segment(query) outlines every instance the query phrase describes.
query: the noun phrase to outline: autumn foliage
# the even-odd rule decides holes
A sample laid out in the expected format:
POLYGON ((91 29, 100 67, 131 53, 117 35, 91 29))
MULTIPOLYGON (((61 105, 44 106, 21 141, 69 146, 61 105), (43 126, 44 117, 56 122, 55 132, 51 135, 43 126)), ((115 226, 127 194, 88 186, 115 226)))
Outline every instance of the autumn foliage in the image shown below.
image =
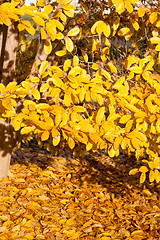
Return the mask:
POLYGON ((7 86, 0 82, 0 116, 2 120, 11 119, 15 131, 20 130, 25 140, 29 140, 32 136, 36 137, 39 145, 44 144, 45 148, 50 151, 61 143, 68 144, 70 149, 83 148, 87 151, 94 151, 104 148, 110 157, 116 157, 123 153, 130 155, 134 153, 138 161, 144 164, 139 168, 131 170, 130 175, 141 171, 140 182, 144 182, 148 171, 150 182, 160 182, 160 157, 159 153, 160 147, 160 76, 158 72, 160 60, 160 39, 159 34, 160 20, 159 16, 160 10, 158 3, 151 5, 133 0, 125 1, 121 0, 97 1, 80 1, 80 14, 74 13, 75 7, 70 0, 58 0, 52 4, 39 0, 36 6, 29 7, 18 1, 5 2, 0 5, 0 23, 9 26, 17 22, 19 32, 23 35, 28 34, 33 36, 37 30, 41 39, 40 45, 36 44, 33 50, 37 52, 42 43, 46 59, 41 62, 35 61, 26 78, 11 82, 7 86), (16 105, 23 101, 23 106, 19 112, 16 105), (24 14, 31 18, 34 24, 23 18, 24 14), (54 51, 54 58, 48 58, 54 51))

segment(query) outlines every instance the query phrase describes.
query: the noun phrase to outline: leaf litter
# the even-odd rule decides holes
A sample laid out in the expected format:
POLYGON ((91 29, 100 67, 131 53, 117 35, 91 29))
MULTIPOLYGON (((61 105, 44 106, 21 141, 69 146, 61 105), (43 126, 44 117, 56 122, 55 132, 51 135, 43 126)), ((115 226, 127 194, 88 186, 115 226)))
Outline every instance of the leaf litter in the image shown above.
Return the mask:
POLYGON ((159 185, 150 184, 146 182, 142 185, 139 184, 139 178, 135 176, 129 176, 128 172, 135 162, 125 156, 121 156, 118 160, 111 159, 103 153, 95 154, 89 154, 82 158, 72 157, 68 155, 64 156, 52 156, 48 153, 42 150, 30 148, 22 148, 17 150, 12 156, 9 177, 0 180, 0 239, 39 240, 43 239, 52 240, 75 239, 79 240, 84 239, 89 240, 93 239, 100 240, 107 240, 112 239, 119 240, 123 239, 130 240, 134 239, 139 240, 143 239, 152 240, 159 239, 160 233, 160 216, 159 185))

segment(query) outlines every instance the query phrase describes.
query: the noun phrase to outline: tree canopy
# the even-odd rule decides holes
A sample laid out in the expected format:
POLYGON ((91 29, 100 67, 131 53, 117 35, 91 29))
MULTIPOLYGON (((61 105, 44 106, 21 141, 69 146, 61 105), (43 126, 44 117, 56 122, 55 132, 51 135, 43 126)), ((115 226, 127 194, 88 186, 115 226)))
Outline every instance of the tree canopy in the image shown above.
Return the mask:
MULTIPOLYGON (((157 184, 160 180, 159 166, 160 162, 159 152, 160 132, 160 77, 159 73, 160 53, 160 39, 159 35, 160 19, 160 9, 159 2, 151 3, 147 1, 125 0, 115 0, 79 1, 80 13, 74 13, 76 7, 71 4, 71 0, 57 0, 52 3, 43 0, 39 0, 35 6, 25 6, 24 1, 1 2, 0 9, 1 36, 1 54, 0 117, 3 122, 10 119, 15 131, 19 131, 27 142, 34 134, 40 146, 44 145, 46 149, 50 151, 57 146, 61 149, 67 144, 72 151, 94 151, 104 148, 110 157, 116 157, 122 152, 129 155, 134 154, 143 165, 139 168, 131 170, 130 174, 141 172, 140 183, 144 182, 148 171, 150 183, 156 180, 157 184), (16 66, 15 49, 6 44, 11 30, 12 41, 18 42, 17 37, 31 35, 36 43, 32 49, 35 55, 34 63, 27 70, 27 77, 23 73, 12 76, 9 66, 15 73, 16 66)), ((19 41, 19 50, 22 42, 19 41)))

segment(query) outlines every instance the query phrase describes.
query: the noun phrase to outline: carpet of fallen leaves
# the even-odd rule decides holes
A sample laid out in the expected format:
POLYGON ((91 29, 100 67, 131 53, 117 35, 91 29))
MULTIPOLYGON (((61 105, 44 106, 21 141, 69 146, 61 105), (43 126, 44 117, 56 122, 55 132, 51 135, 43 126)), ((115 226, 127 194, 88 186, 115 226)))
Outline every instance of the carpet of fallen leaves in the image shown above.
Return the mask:
POLYGON ((118 160, 114 161, 104 154, 93 155, 89 154, 84 158, 73 158, 68 154, 65 156, 54 157, 42 150, 30 148, 20 148, 13 154, 11 164, 9 177, 0 180, 0 240, 12 239, 29 240, 34 239, 39 240, 43 239, 52 240, 74 239, 81 240, 81 239, 88 240, 92 239, 99 240, 107 240, 111 239, 118 240, 124 239, 129 240, 134 239, 139 240, 144 239, 151 240, 160 239, 160 190, 159 185, 149 184, 139 185, 139 176, 129 176, 128 173, 135 163, 133 160, 123 156, 118 160))

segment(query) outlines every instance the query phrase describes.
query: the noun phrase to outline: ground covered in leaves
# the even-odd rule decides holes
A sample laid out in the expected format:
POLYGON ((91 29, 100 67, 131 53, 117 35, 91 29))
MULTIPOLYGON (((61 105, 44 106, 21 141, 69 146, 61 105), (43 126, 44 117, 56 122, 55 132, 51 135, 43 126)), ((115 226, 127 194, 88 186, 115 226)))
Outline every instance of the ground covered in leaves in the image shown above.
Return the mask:
POLYGON ((159 185, 149 184, 140 185, 138 176, 129 176, 128 173, 135 163, 133 159, 128 159, 124 156, 117 160, 112 160, 104 154, 98 154, 94 156, 89 154, 85 158, 77 159, 68 155, 59 157, 54 157, 39 149, 26 148, 22 148, 13 153, 11 164, 9 177, 0 180, 0 240, 11 239, 18 239, 22 240, 33 239, 39 240, 43 239, 52 240, 75 239, 79 240, 84 239, 107 240, 111 239, 118 240, 124 239, 129 240, 134 239, 138 240, 141 239, 154 240, 160 238, 160 190, 159 185))

